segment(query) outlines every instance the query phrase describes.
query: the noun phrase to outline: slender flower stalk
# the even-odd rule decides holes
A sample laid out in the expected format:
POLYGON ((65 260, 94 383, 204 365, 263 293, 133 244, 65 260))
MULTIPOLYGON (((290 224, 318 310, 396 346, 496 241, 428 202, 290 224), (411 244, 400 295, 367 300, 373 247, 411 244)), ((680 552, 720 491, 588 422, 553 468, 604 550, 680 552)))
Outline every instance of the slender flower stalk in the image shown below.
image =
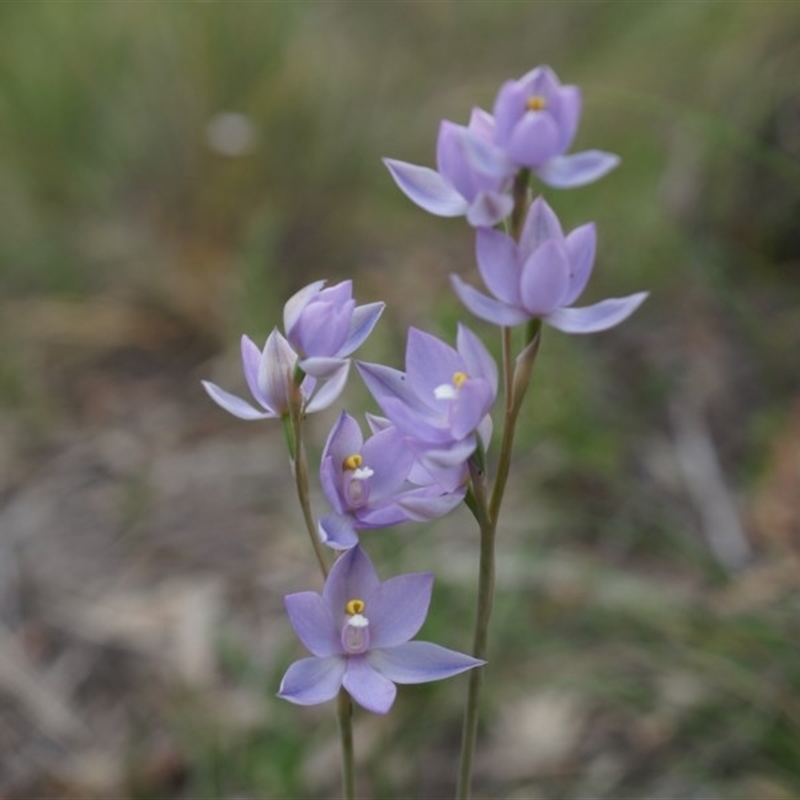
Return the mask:
MULTIPOLYGON (((290 404, 290 425, 292 449, 290 455, 298 500, 315 555, 324 579, 328 574, 328 568, 324 553, 324 549, 318 537, 313 514, 310 503, 309 482, 307 460, 303 438, 303 418, 302 397, 297 389, 298 385, 294 380, 291 385, 296 390, 291 393, 290 404)), ((290 441, 287 435, 287 443, 290 441)))
POLYGON ((339 690, 337 698, 337 714, 341 746, 342 787, 344 800, 355 800, 355 785, 354 752, 352 721, 352 702, 348 693, 343 688, 339 690))

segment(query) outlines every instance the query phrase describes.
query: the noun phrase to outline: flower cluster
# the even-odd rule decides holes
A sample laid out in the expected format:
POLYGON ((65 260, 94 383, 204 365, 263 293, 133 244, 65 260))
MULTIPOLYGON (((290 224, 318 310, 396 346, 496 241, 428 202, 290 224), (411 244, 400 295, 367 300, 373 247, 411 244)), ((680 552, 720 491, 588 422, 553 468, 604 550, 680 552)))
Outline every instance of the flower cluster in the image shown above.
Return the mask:
POLYGON ((352 297, 352 281, 348 280, 329 288, 324 288, 326 281, 318 281, 302 289, 288 300, 284 308, 285 338, 275 327, 261 352, 248 336, 242 336, 241 345, 243 369, 248 388, 261 409, 207 381, 202 382, 211 399, 231 414, 245 420, 286 417, 290 413, 293 392, 299 390, 303 413, 310 413, 327 408, 338 398, 345 386, 350 366, 349 356, 367 339, 385 307, 384 302, 357 306, 352 297))
POLYGON ((530 170, 545 184, 558 188, 578 187, 597 180, 619 164, 619 157, 595 149, 566 156, 576 133, 581 109, 581 94, 576 86, 562 86, 550 67, 539 66, 520 79, 505 83, 497 95, 492 114, 478 108, 473 109, 468 126, 460 126, 446 120, 441 124, 437 143, 437 171, 391 159, 384 160, 398 186, 413 202, 431 213, 445 217, 465 215, 472 226, 491 226, 506 218, 514 207, 509 192, 516 173, 522 168, 530 170))
MULTIPOLYGON (((307 526, 324 573, 323 544, 337 555, 321 594, 300 591, 284 599, 291 624, 312 655, 289 666, 278 695, 302 706, 331 700, 343 688, 360 706, 377 713, 386 713, 394 702, 397 683, 418 683, 452 676, 485 664, 479 644, 471 657, 430 643, 411 641, 424 623, 431 597, 432 573, 408 574, 381 583, 359 540, 359 533, 443 516, 466 499, 484 533, 490 527, 492 541, 505 476, 488 506, 485 470, 499 381, 498 367, 480 337, 459 322, 454 347, 422 330, 411 328, 407 336, 404 371, 382 364, 357 362, 357 370, 384 416, 367 414, 368 436, 353 416, 342 411, 329 434, 321 456, 319 480, 330 510, 318 518, 311 513, 299 433, 305 415, 329 407, 341 394, 349 374, 351 356, 370 334, 384 309, 384 303, 355 304, 349 279, 332 286, 318 280, 297 292, 284 306, 284 334, 274 328, 261 351, 246 335, 241 339, 244 377, 255 405, 204 380, 205 390, 218 405, 243 420, 281 418, 295 426, 290 449, 307 526)), ((619 164, 619 157, 596 149, 570 154, 581 114, 581 93, 576 86, 562 85, 549 67, 542 66, 500 87, 491 113, 475 107, 466 126, 442 121, 436 148, 437 170, 390 159, 384 161, 399 188, 420 207, 439 216, 464 216, 474 230, 477 267, 488 294, 480 292, 453 274, 450 285, 464 306, 479 319, 503 327, 505 428, 499 461, 508 469, 514 426, 538 345, 539 321, 566 333, 593 333, 613 327, 631 315, 647 297, 645 291, 576 308, 594 267, 598 233, 590 221, 565 234, 559 219, 543 197, 532 198, 529 183, 534 177, 550 188, 572 188, 598 180, 619 164), (524 348, 514 361, 510 328, 528 323, 524 348)), ((481 581, 494 574, 481 563, 481 581)))

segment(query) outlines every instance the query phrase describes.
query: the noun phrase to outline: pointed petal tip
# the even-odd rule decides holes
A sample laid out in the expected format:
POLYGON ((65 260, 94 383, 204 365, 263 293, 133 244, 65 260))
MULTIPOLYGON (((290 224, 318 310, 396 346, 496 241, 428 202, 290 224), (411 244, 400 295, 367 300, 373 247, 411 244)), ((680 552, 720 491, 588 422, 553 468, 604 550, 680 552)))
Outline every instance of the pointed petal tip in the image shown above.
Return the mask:
POLYGON ((410 200, 428 212, 438 216, 453 217, 465 214, 469 205, 461 195, 441 174, 430 168, 415 165, 391 159, 383 159, 385 164, 398 187, 410 200))
POLYGON ((526 321, 529 317, 525 312, 487 296, 467 284, 457 275, 451 274, 450 279, 453 290, 463 304, 469 311, 482 320, 501 326, 511 327, 526 321))
POLYGON ((298 360, 298 365, 306 374, 319 379, 331 378, 335 374, 347 363, 348 359, 336 357, 313 356, 308 358, 298 360))
POLYGON ((644 291, 621 298, 610 298, 590 306, 562 308, 542 318, 547 324, 565 333, 576 334, 585 334, 605 331, 623 322, 637 310, 648 296, 649 292, 644 291))
POLYGON ((314 705, 333 699, 341 686, 347 660, 336 656, 326 658, 305 658, 290 665, 281 682, 277 696, 283 699, 298 705, 314 705))
POLYGON ((202 380, 201 384, 206 392, 213 401, 227 412, 240 419, 250 421, 277 417, 276 412, 270 409, 264 411, 260 411, 241 398, 223 389, 210 381, 202 380))
POLYGON ((553 188, 577 188, 591 183, 599 179, 617 167, 621 162, 621 158, 615 154, 597 150, 590 150, 563 156, 554 157, 539 167, 535 171, 540 180, 553 188))
POLYGON ((305 409, 307 413, 311 413, 323 410, 332 404, 338 397, 344 389, 349 374, 350 364, 350 359, 344 359, 339 368, 329 375, 328 379, 322 384, 308 403, 305 409))
POLYGON ((350 520, 342 515, 330 515, 318 520, 318 534, 321 542, 332 549, 340 551, 350 551, 359 544, 359 537, 350 520))

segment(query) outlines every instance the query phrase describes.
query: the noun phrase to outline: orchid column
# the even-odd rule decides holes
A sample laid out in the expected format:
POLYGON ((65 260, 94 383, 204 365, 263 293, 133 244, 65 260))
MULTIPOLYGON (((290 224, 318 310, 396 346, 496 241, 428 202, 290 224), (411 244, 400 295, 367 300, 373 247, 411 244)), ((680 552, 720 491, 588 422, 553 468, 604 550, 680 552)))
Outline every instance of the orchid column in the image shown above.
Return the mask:
MULTIPOLYGON (((474 315, 501 328, 504 401, 502 437, 494 481, 490 489, 484 455, 480 448, 468 455, 469 483, 467 502, 479 525, 481 541, 473 656, 485 661, 494 587, 495 541, 499 513, 510 468, 515 428, 540 342, 542 322, 567 333, 590 333, 605 330, 623 321, 644 301, 646 293, 611 299, 586 307, 573 307, 588 282, 594 263, 596 236, 594 224, 586 224, 565 235, 557 216, 542 197, 531 203, 530 181, 533 176, 554 188, 577 187, 599 179, 620 163, 616 155, 594 150, 567 155, 577 130, 581 107, 581 93, 575 86, 562 86, 550 68, 540 66, 519 79, 502 85, 491 113, 475 108, 466 127, 444 121, 440 127, 437 148, 438 171, 393 160, 385 162, 400 189, 421 208, 440 216, 464 216, 476 229, 476 256, 480 274, 491 296, 478 292, 453 275, 453 290, 474 315), (525 325, 524 344, 515 358, 512 352, 512 327, 525 325)), ((468 798, 470 790, 483 668, 471 672, 465 711, 457 798, 468 798)), ((368 385, 391 419, 392 414, 368 380, 368 385)), ((453 385, 458 385, 469 373, 453 374, 453 385)))

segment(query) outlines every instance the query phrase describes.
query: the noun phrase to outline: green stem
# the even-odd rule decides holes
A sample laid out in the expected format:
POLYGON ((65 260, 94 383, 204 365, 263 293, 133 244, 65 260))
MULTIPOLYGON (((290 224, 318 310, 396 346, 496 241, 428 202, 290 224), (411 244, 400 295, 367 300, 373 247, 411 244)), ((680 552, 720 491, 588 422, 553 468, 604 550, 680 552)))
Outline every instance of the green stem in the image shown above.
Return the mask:
POLYGON ((532 369, 538 350, 540 339, 540 322, 536 320, 537 325, 531 326, 530 333, 531 339, 517 361, 509 391, 510 401, 506 402, 505 420, 495 479, 488 512, 489 517, 496 523, 504 495, 510 469, 513 443, 518 416, 529 384, 532 369))
MULTIPOLYGON (((487 652, 488 628, 491 613, 495 578, 494 550, 495 526, 489 516, 485 487, 485 475, 477 469, 472 459, 470 463, 472 501, 471 509, 479 524, 480 543, 479 583, 472 652, 475 657, 484 660, 487 652)), ((484 675, 484 667, 479 667, 470 671, 462 732, 461 755, 456 796, 460 800, 464 800, 470 796, 472 768, 477 736, 479 716, 479 703, 484 675)))
POLYGON ((510 234, 517 242, 522 229, 529 204, 529 190, 531 173, 529 169, 521 169, 516 175, 512 189, 512 196, 514 200, 514 206, 512 211, 510 229, 510 234))
POLYGON ((352 704, 349 694, 342 688, 337 696, 337 712, 342 751, 342 783, 344 800, 355 800, 354 746, 353 741, 352 716, 352 704))
POLYGON ((307 459, 303 437, 303 418, 302 397, 298 383, 290 383, 290 389, 292 396, 289 403, 290 409, 290 431, 284 423, 294 476, 298 499, 306 526, 317 561, 324 578, 327 578, 328 570, 322 544, 319 539, 313 514, 310 503, 310 498, 307 459))

